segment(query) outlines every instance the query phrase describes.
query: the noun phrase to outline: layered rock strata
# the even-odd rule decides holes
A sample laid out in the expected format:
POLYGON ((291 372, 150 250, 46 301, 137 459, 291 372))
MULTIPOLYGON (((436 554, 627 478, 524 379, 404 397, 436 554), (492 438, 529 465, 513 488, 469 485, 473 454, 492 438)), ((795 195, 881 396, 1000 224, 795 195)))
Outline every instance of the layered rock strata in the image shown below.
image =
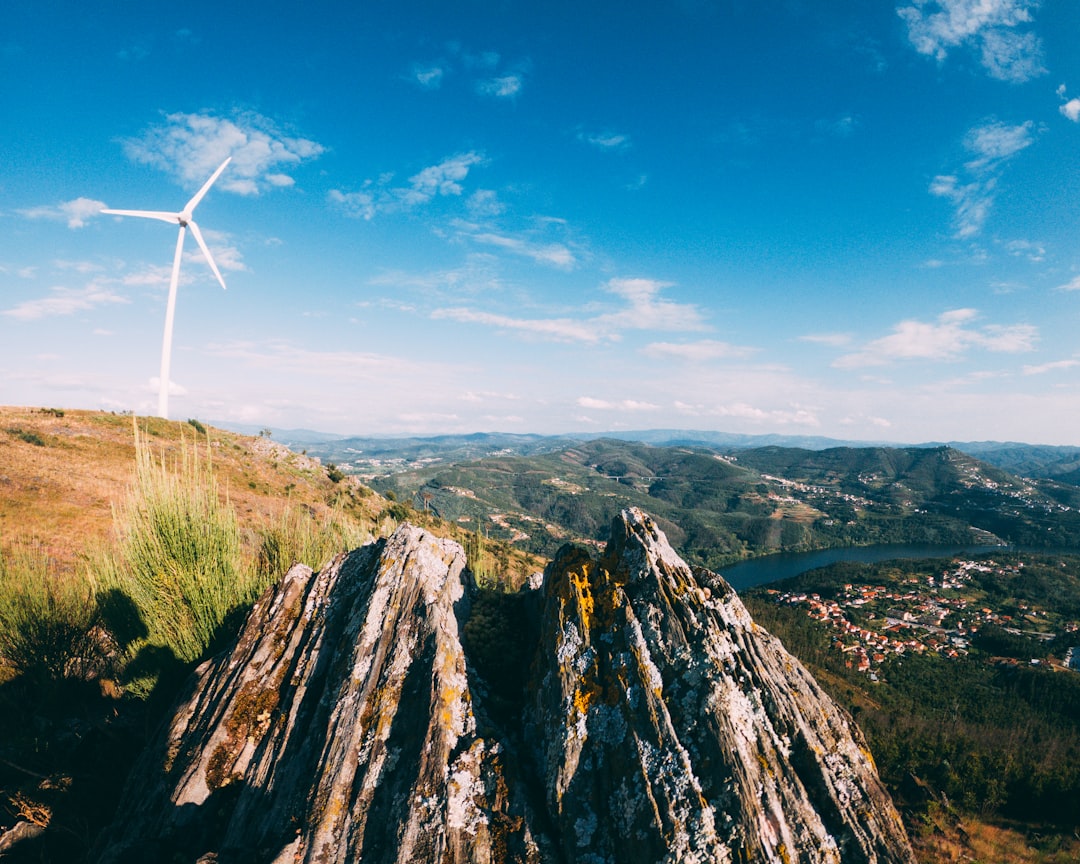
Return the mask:
POLYGON ((337 862, 703 862, 707 861, 914 862, 902 826, 855 727, 779 642, 754 625, 739 599, 719 576, 686 567, 649 516, 631 509, 615 520, 608 549, 598 561, 574 546, 565 548, 545 571, 544 584, 528 598, 533 620, 513 637, 530 640, 531 664, 495 677, 490 647, 481 657, 479 640, 464 637, 476 591, 460 546, 407 524, 389 538, 342 556, 318 573, 297 565, 255 606, 232 652, 199 668, 189 695, 135 772, 100 861, 337 862))

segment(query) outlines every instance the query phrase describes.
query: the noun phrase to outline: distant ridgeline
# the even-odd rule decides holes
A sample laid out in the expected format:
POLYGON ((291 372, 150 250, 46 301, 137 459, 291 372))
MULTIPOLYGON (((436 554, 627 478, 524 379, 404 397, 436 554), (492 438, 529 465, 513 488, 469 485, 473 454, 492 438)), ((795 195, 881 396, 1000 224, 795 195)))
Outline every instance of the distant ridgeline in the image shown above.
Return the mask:
POLYGON ((778 641, 754 625, 741 601, 721 578, 683 563, 651 517, 629 509, 613 520, 604 554, 566 545, 545 571, 543 585, 511 596, 477 590, 462 547, 405 523, 390 537, 341 556, 319 573, 298 564, 257 603, 231 651, 204 665, 169 725, 132 775, 117 818, 101 848, 100 861, 334 862, 540 862, 632 864, 705 861, 846 862, 915 864, 905 831, 855 726, 778 641))
MULTIPOLYGON (((511 540, 527 550, 550 556, 568 539, 586 542, 603 535, 615 512, 632 505, 652 512, 687 561, 715 570, 751 555, 839 546, 887 543, 952 544, 1008 544, 1054 548, 1080 548, 1080 487, 1057 479, 1023 479, 950 447, 794 449, 774 446, 725 452, 688 446, 662 447, 605 438, 532 455, 493 455, 449 464, 430 452, 419 461, 394 463, 398 473, 363 475, 377 490, 493 537, 511 540)), ((349 469, 362 470, 358 456, 349 469)), ((529 447, 539 452, 541 443, 529 442, 529 447)))

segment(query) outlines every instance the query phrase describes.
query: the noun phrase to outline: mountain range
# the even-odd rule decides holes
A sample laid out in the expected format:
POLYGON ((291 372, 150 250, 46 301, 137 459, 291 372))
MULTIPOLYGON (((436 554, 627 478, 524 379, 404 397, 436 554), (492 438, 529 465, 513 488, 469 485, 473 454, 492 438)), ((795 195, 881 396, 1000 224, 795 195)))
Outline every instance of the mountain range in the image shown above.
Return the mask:
POLYGON ((380 476, 363 475, 380 492, 488 536, 509 540, 524 549, 549 556, 565 541, 600 542, 612 516, 627 505, 646 508, 662 523, 675 545, 692 563, 716 569, 747 557, 773 552, 880 543, 1011 544, 1062 548, 1080 546, 1080 487, 1056 480, 1021 478, 951 447, 838 447, 816 450, 773 446, 724 451, 694 446, 658 446, 612 439, 599 439, 548 450, 538 448, 530 455, 499 454, 448 464, 434 457, 380 476))
POLYGON ((251 435, 267 434, 289 447, 338 464, 355 465, 358 473, 386 474, 419 460, 453 462, 493 455, 526 456, 561 449, 578 443, 607 439, 663 446, 693 446, 725 451, 775 447, 821 450, 837 448, 933 448, 948 446, 1017 475, 1032 478, 1049 478, 1080 485, 1080 446, 1050 445, 992 441, 903 443, 887 441, 859 441, 804 435, 754 435, 713 431, 661 429, 553 435, 503 433, 476 433, 465 435, 405 436, 350 436, 303 429, 277 429, 215 421, 215 426, 251 435))

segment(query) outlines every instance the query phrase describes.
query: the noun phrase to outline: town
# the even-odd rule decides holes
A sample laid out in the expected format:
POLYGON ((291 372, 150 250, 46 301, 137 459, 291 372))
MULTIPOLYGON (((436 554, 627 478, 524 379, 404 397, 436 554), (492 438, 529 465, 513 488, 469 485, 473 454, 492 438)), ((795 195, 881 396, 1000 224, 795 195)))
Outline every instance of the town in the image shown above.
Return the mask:
MULTIPOLYGON (((905 575, 883 580, 894 584, 856 584, 847 582, 839 586, 833 598, 814 593, 768 589, 764 592, 777 603, 804 609, 809 617, 831 629, 831 648, 845 656, 845 666, 867 674, 875 682, 882 664, 892 656, 932 653, 952 660, 969 655, 973 636, 991 624, 1015 636, 1031 638, 1033 645, 1052 641, 1058 635, 1055 627, 1066 633, 1075 633, 1080 626, 1076 620, 1060 620, 1054 613, 1031 602, 1013 601, 995 609, 973 577, 987 575, 1008 579, 1023 576, 1024 562, 1003 565, 991 560, 956 560, 937 574, 905 575)), ((1080 671, 1080 650, 1071 650, 1055 661, 1034 656, 1028 662, 1032 665, 1046 664, 1080 671)), ((994 657, 993 662, 1015 665, 1017 659, 994 657)))

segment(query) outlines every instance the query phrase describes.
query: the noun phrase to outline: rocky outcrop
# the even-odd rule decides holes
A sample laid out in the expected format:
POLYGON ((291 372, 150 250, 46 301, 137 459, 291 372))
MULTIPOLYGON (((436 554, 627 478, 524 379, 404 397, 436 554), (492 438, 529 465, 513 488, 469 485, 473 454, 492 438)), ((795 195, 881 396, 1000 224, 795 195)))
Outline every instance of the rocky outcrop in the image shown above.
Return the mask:
POLYGON ((606 554, 597 562, 579 550, 565 549, 552 564, 546 584, 543 645, 537 661, 538 682, 532 713, 548 804, 559 826, 560 845, 566 860, 618 862, 700 861, 853 862, 912 861, 906 835, 856 727, 777 640, 755 625, 740 600, 722 578, 703 570, 693 571, 677 556, 653 521, 639 511, 627 511, 615 522, 606 554))
POLYGON ((740 601, 720 577, 685 566, 649 517, 633 509, 616 518, 607 552, 599 560, 569 546, 548 566, 542 587, 528 597, 530 625, 497 632, 528 641, 532 663, 508 670, 498 644, 486 643, 470 607, 477 595, 461 547, 412 526, 339 558, 319 573, 297 565, 255 606, 232 653, 203 666, 165 733, 136 770, 100 861, 337 862, 615 862, 794 861, 913 862, 903 828, 854 726, 778 642, 753 624, 740 601))

